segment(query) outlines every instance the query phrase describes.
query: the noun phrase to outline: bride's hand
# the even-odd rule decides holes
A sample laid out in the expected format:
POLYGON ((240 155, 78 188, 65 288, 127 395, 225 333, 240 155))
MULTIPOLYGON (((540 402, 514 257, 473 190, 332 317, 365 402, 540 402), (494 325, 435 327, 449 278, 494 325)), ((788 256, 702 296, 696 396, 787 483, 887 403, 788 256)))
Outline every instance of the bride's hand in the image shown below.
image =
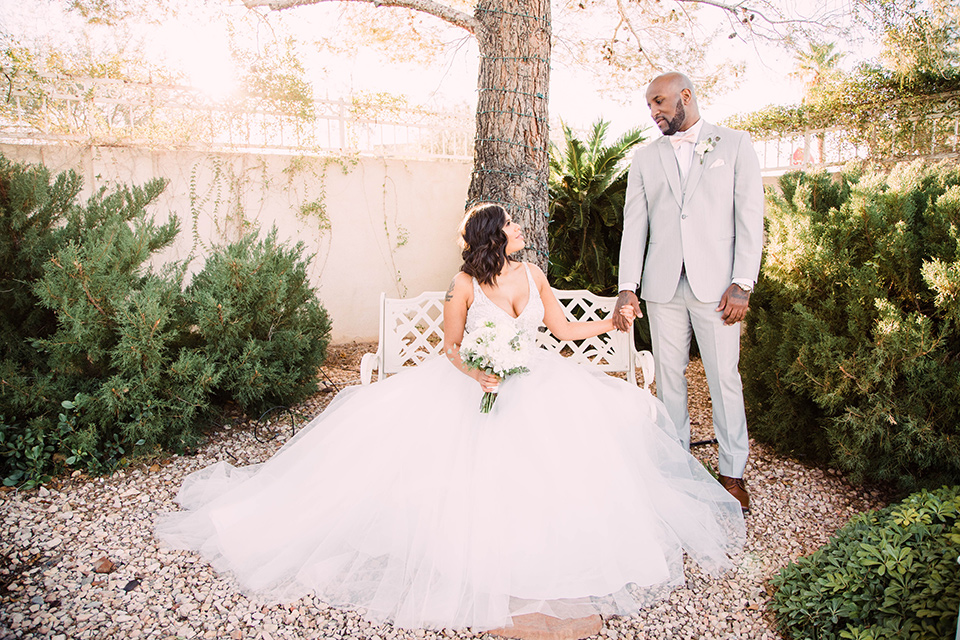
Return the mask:
POLYGON ((637 315, 632 305, 627 304, 621 307, 619 311, 620 315, 624 317, 628 322, 632 322, 636 319, 637 315))
POLYGON ((495 392, 499 386, 501 379, 499 376, 481 371, 478 371, 477 380, 484 392, 495 392))

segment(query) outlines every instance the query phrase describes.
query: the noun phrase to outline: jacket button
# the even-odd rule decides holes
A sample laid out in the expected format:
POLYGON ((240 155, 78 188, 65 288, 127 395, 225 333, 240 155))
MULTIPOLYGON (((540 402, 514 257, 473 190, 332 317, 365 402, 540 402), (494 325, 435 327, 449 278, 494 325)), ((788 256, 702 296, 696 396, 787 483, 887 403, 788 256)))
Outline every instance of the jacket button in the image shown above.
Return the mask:
POLYGON ((686 219, 687 218, 687 214, 682 214, 681 217, 682 219, 686 219))

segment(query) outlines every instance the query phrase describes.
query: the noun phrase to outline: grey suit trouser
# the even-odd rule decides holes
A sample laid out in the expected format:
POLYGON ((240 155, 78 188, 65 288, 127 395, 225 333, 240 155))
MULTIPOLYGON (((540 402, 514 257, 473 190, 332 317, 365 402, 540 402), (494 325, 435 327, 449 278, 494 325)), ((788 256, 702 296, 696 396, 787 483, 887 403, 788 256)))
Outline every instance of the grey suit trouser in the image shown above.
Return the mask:
POLYGON ((741 323, 725 326, 717 309, 718 301, 701 302, 693 294, 685 276, 681 276, 677 290, 672 300, 666 303, 647 302, 655 364, 657 395, 664 404, 668 414, 677 426, 684 445, 689 448, 690 432, 686 371, 692 335, 696 337, 709 387, 713 409, 713 426, 719 445, 719 474, 737 478, 743 476, 749 452, 749 444, 741 380, 738 367, 741 323))

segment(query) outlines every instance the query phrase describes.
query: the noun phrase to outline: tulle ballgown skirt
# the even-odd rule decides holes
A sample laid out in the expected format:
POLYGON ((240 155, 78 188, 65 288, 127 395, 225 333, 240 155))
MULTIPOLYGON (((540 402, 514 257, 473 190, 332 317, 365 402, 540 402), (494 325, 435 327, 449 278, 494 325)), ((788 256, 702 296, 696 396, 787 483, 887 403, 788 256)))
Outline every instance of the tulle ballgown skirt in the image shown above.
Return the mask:
POLYGON ((634 613, 682 582, 684 551, 708 573, 724 571, 744 542, 744 526, 740 506, 677 441, 677 436, 660 403, 644 390, 544 352, 537 352, 529 373, 505 379, 492 412, 480 414, 481 388, 442 357, 368 387, 350 387, 264 464, 237 469, 224 461, 188 476, 177 497, 183 512, 161 515, 156 532, 169 546, 197 550, 220 571, 231 572, 245 591, 269 601, 292 601, 312 591, 327 604, 363 609, 365 617, 410 628, 471 628, 478 630, 509 626, 513 616, 536 612, 561 618, 634 613))

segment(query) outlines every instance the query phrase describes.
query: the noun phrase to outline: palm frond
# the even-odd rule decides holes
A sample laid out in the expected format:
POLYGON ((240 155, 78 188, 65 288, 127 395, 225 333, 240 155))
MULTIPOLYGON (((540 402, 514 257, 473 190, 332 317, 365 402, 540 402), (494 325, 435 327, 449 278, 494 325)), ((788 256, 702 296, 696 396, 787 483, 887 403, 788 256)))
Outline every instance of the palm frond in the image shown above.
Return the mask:
POLYGON ((633 147, 644 139, 641 129, 633 129, 622 135, 610 146, 605 143, 611 125, 599 118, 585 133, 582 141, 567 123, 562 123, 563 141, 560 145, 551 145, 548 190, 550 198, 548 227, 550 258, 548 273, 555 286, 586 288, 598 293, 611 295, 616 289, 616 264, 622 227, 622 212, 625 196, 627 169, 625 160, 633 147))

